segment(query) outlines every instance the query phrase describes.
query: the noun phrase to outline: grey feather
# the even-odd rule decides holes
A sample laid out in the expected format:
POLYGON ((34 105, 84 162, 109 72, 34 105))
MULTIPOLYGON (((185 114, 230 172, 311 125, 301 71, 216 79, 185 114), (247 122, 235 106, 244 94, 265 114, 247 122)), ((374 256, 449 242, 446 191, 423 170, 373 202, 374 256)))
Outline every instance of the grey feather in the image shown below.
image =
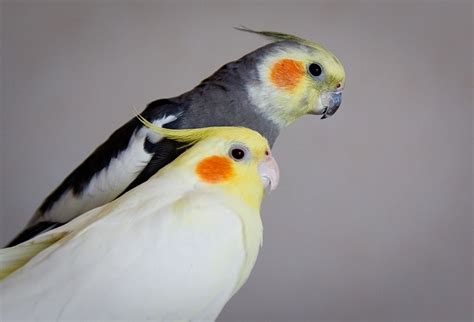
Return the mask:
MULTIPOLYGON (((47 197, 25 229, 10 245, 11 246, 33 237, 42 231, 46 223, 48 227, 63 224, 89 210, 112 200, 127 191, 144 182, 180 154, 177 142, 164 139, 150 140, 148 136, 136 136, 144 127, 135 117, 117 130, 85 160, 47 197), (129 177, 117 183, 114 177, 126 173, 129 177), (123 170, 125 164, 135 172, 130 174, 123 170), (133 155, 125 158, 126 152, 135 151, 133 155), (147 161, 140 160, 135 154, 141 154, 147 161), (102 187, 95 180, 102 176, 102 187), (114 164, 122 164, 121 168, 110 166, 114 164), (67 208, 70 204, 74 205, 73 209, 67 208)), ((172 116, 174 120, 165 122, 163 126, 171 128, 197 128, 213 126, 243 126, 260 132, 273 145, 281 129, 285 125, 274 118, 271 110, 255 105, 256 100, 249 96, 250 89, 258 88, 267 80, 260 79, 259 64, 270 56, 297 48, 312 53, 323 47, 315 43, 290 34, 268 31, 258 31, 242 26, 236 30, 257 34, 265 37, 273 42, 259 48, 235 61, 227 63, 193 89, 181 95, 171 98, 157 100, 149 104, 141 114, 149 121, 157 121, 172 116)))
POLYGON ((234 28, 240 31, 257 34, 266 38, 272 41, 289 41, 297 43, 311 47, 317 49, 321 48, 322 46, 318 44, 303 38, 290 34, 283 33, 279 32, 269 31, 260 31, 254 30, 244 26, 234 27, 234 28))

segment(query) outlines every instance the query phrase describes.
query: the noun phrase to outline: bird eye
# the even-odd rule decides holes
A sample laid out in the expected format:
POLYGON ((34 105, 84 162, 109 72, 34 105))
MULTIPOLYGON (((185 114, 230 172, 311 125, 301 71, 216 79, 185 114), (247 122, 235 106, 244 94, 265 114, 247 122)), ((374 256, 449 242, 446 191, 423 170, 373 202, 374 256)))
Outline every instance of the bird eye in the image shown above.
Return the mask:
POLYGON ((247 155, 247 150, 244 146, 238 145, 236 145, 232 147, 231 148, 229 151, 229 156, 233 159, 237 161, 243 160, 247 155))
POLYGON ((322 73, 322 68, 319 64, 315 63, 313 63, 309 65, 308 69, 311 75, 317 77, 321 75, 322 73))
POLYGON ((236 160, 240 160, 244 158, 245 157, 245 153, 242 149, 236 148, 234 150, 233 148, 231 152, 232 158, 234 158, 236 160))

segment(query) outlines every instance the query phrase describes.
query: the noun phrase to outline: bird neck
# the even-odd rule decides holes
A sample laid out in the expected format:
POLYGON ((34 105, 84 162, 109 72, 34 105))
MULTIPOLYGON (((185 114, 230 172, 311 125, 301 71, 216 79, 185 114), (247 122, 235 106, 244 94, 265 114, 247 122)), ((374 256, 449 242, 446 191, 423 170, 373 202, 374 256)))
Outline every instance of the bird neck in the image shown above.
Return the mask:
POLYGON ((223 185, 224 190, 229 194, 239 199, 243 202, 248 206, 255 210, 259 211, 261 206, 264 191, 263 189, 263 185, 259 178, 257 178, 258 182, 250 178, 247 179, 243 178, 239 178, 223 185))

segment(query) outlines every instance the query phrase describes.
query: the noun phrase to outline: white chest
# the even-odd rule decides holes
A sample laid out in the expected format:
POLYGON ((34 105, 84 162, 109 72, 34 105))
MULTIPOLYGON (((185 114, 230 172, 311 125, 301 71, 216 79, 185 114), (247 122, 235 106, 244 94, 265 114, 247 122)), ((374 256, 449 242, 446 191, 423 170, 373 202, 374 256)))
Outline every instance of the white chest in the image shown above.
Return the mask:
POLYGON ((258 213, 248 213, 243 217, 224 202, 216 202, 216 195, 193 193, 165 207, 156 210, 150 202, 131 220, 128 214, 119 214, 106 217, 91 228, 50 254, 47 259, 14 274, 3 284, 2 296, 7 317, 63 320, 70 319, 83 320, 87 319, 104 320, 116 319, 135 320, 214 320, 225 304, 245 281, 255 261, 261 239, 261 228, 257 227, 260 220, 258 213), (246 226, 255 224, 257 229, 250 229, 246 226), (252 222, 251 215, 256 217, 256 223, 252 222))

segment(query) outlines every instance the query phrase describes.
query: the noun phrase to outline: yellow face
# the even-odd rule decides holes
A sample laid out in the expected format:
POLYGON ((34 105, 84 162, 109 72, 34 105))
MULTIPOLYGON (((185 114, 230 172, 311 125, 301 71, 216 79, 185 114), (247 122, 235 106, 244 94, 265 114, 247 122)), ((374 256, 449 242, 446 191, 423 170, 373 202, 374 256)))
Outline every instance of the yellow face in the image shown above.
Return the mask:
POLYGON ((262 85, 247 89, 257 106, 263 106, 268 115, 272 115, 275 122, 281 125, 285 126, 306 114, 313 114, 320 115, 325 118, 335 113, 340 105, 342 92, 345 80, 345 72, 341 63, 332 53, 321 46, 314 44, 300 44, 280 50, 276 50, 265 58, 259 68, 259 72, 262 85), (265 103, 261 97, 267 101, 265 103))
POLYGON ((192 167, 195 175, 202 184, 221 188, 231 194, 237 195, 254 208, 259 208, 262 199, 265 186, 274 189, 278 182, 278 167, 272 156, 267 140, 258 133, 250 129, 233 127, 223 127, 201 140, 188 150, 175 163, 181 166, 185 165, 192 167))
POLYGON ((277 88, 287 92, 291 95, 297 94, 300 91, 316 89, 320 92, 324 90, 335 90, 342 89, 344 82, 345 75, 343 67, 339 62, 336 57, 329 53, 317 51, 312 55, 306 54, 296 55, 289 57, 277 57, 271 64, 268 77, 271 83, 277 88))
POLYGON ((140 115, 136 115, 138 119, 146 126, 155 132, 170 139, 192 146, 164 169, 177 168, 187 173, 191 169, 191 175, 195 175, 200 183, 223 188, 229 193, 239 196, 252 207, 259 208, 261 203, 264 188, 275 189, 278 184, 279 176, 278 166, 271 153, 268 142, 262 135, 255 131, 244 127, 212 127, 180 130, 163 128, 152 124, 140 115))

